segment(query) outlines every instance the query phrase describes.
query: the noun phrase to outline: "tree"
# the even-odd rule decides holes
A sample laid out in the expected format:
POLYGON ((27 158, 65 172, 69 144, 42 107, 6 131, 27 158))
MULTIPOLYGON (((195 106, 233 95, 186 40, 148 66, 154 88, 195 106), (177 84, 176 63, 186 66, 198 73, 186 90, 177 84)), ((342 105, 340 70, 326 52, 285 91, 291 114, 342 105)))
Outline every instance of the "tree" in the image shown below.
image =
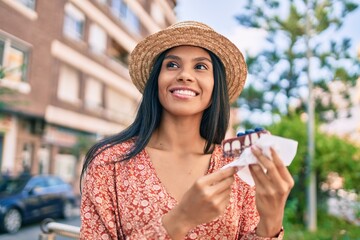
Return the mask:
POLYGON ((359 6, 351 0, 261 0, 255 1, 247 0, 244 13, 240 14, 236 17, 240 24, 247 27, 264 29, 267 33, 266 46, 262 52, 255 56, 247 54, 247 62, 251 80, 237 102, 238 106, 249 109, 249 112, 264 111, 279 115, 288 115, 290 107, 302 113, 306 108, 307 83, 306 76, 307 69, 306 58, 306 42, 308 38, 311 51, 311 66, 313 70, 311 77, 315 89, 320 89, 316 99, 316 111, 323 120, 330 120, 329 115, 333 118, 337 116, 328 112, 336 113, 336 101, 331 99, 332 96, 328 94, 330 81, 341 81, 345 87, 340 92, 344 99, 348 99, 348 88, 353 86, 360 73, 360 63, 351 52, 351 40, 347 38, 341 38, 339 34, 345 18, 359 6), (310 15, 310 33, 306 28, 306 14, 310 15), (324 102, 324 95, 331 100, 324 102), (309 5, 311 10, 306 12, 309 5))
MULTIPOLYGON (((247 60, 251 81, 237 102, 238 106, 249 109, 250 113, 267 112, 285 121, 295 113, 300 114, 308 110, 309 116, 308 134, 302 123, 291 118, 291 128, 281 132, 271 131, 275 134, 286 136, 287 132, 299 131, 290 138, 300 139, 302 147, 308 145, 308 149, 299 149, 298 156, 302 158, 293 167, 296 184, 289 202, 292 207, 296 209, 295 217, 303 216, 305 205, 305 192, 310 196, 314 196, 314 189, 320 195, 320 185, 324 180, 324 176, 330 173, 322 170, 319 166, 327 166, 330 170, 329 161, 342 159, 341 166, 331 171, 342 173, 355 163, 352 155, 347 157, 341 156, 334 153, 338 147, 352 153, 351 143, 345 146, 343 140, 322 136, 316 131, 315 147, 313 143, 313 101, 309 96, 315 95, 316 120, 321 121, 331 121, 339 111, 337 103, 333 98, 335 94, 330 90, 333 82, 342 82, 343 89, 336 88, 336 94, 341 96, 346 103, 345 108, 350 108, 348 89, 354 85, 360 71, 360 65, 357 59, 351 55, 351 40, 341 36, 339 32, 346 17, 357 8, 358 4, 350 0, 260 0, 254 1, 248 0, 245 7, 245 12, 236 17, 243 26, 264 29, 267 33, 266 46, 260 54, 253 56, 247 53, 247 60), (316 164, 313 163, 314 147, 316 152, 316 164), (318 151, 322 147, 330 151, 318 151), (321 144, 324 137, 328 142, 321 144), (317 177, 318 185, 314 184, 317 177)), ((310 230, 316 230, 316 220, 309 213, 315 213, 315 209, 308 207, 308 223, 310 230)), ((351 178, 348 178, 347 183, 351 182, 351 178)), ((313 201, 309 205, 314 206, 313 201)))
MULTIPOLYGON (((328 174, 336 172, 340 173, 344 183, 343 188, 350 191, 360 192, 360 174, 360 148, 336 136, 330 136, 316 130, 315 136, 316 140, 315 145, 317 159, 314 163, 314 167, 318 181, 318 196, 320 196, 319 202, 322 202, 326 196, 324 192, 320 190, 322 185, 327 182, 328 174)), ((306 167, 305 160, 307 155, 306 138, 306 123, 302 121, 299 115, 295 114, 291 114, 283 117, 280 121, 269 126, 267 128, 272 134, 286 137, 298 141, 298 148, 297 153, 289 169, 295 181, 295 185, 289 197, 287 208, 290 212, 288 211, 287 219, 289 222, 298 223, 302 222, 302 217, 305 210, 305 203, 306 173, 305 169, 306 167)), ((323 203, 321 207, 323 208, 323 203)))
POLYGON ((76 144, 71 148, 71 153, 77 157, 81 162, 85 156, 85 155, 87 152, 91 147, 93 145, 96 143, 96 140, 94 136, 82 134, 78 136, 76 144))
POLYGON ((5 77, 5 69, 4 68, 0 66, 0 79, 6 78, 5 77))
POLYGON ((79 173, 80 173, 83 162, 85 158, 85 156, 87 152, 91 147, 93 145, 96 143, 96 139, 94 135, 88 134, 83 133, 78 135, 77 139, 76 144, 74 144, 70 151, 72 155, 76 156, 77 160, 77 162, 75 172, 75 179, 77 179, 74 184, 74 189, 80 189, 80 181, 78 181, 80 177, 79 173))

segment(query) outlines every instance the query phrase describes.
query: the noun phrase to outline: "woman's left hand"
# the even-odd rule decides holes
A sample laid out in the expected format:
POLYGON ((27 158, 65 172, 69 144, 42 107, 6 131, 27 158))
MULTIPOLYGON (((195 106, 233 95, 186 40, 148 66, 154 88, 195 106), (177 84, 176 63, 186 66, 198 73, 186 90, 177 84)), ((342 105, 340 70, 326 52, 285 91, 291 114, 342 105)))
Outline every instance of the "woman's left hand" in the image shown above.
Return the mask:
POLYGON ((271 159, 262 153, 261 149, 253 146, 251 150, 254 155, 255 155, 262 166, 255 164, 249 166, 253 178, 256 186, 256 206, 260 216, 260 221, 256 230, 257 235, 267 237, 276 235, 281 229, 286 201, 290 192, 294 185, 294 181, 286 166, 283 163, 276 152, 271 147, 271 159), (264 172, 263 168, 266 169, 264 172))

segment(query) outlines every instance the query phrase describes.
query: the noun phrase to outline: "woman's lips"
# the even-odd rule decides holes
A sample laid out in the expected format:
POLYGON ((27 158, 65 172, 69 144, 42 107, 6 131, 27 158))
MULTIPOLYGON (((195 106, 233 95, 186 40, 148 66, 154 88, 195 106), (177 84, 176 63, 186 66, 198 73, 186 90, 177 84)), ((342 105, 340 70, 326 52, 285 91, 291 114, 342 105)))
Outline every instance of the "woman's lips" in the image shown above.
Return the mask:
POLYGON ((199 93, 191 89, 178 88, 174 88, 169 91, 175 96, 182 98, 187 98, 194 97, 198 95, 199 95, 199 93))
POLYGON ((196 96, 196 93, 194 91, 188 90, 184 90, 178 89, 180 90, 175 90, 171 92, 176 95, 188 96, 192 97, 196 96))

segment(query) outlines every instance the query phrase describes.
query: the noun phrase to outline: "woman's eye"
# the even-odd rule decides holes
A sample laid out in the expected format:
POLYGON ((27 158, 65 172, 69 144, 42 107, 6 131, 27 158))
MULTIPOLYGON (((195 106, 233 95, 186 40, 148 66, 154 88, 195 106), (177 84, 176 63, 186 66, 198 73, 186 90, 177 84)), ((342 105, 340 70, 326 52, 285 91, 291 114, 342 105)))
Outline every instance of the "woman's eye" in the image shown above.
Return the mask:
POLYGON ((166 65, 167 68, 177 68, 178 66, 176 63, 172 62, 168 62, 166 65))
POLYGON ((204 64, 197 64, 195 68, 198 69, 202 70, 206 70, 207 68, 208 67, 204 64))

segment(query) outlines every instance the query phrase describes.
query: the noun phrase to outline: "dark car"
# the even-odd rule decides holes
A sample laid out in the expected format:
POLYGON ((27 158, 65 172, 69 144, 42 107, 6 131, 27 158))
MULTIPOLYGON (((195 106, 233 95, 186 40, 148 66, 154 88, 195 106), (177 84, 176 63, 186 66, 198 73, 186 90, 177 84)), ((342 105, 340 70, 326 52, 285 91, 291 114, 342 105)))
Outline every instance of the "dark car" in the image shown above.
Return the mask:
POLYGON ((22 225, 22 224, 35 221, 40 221, 45 218, 50 217, 58 217, 67 218, 72 215, 73 208, 76 203, 76 197, 71 186, 60 178, 56 176, 44 175, 33 176, 27 175, 21 175, 23 176, 14 177, 0 178, 0 230, 10 233, 14 233, 18 231, 22 225))

